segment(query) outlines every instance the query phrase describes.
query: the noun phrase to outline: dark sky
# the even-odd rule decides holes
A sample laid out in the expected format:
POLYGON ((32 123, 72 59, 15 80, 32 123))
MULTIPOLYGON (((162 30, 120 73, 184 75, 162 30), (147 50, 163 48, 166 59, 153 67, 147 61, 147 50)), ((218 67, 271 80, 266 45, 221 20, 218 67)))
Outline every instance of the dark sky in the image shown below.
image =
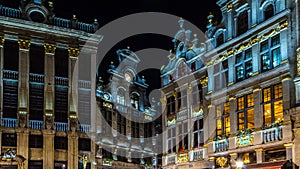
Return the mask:
MULTIPOLYGON (((162 12, 167 13, 181 17, 195 25, 205 33, 207 22, 207 17, 210 11, 215 14, 217 22, 221 19, 219 7, 216 4, 216 0, 189 0, 185 1, 173 0, 92 0, 54 0, 54 11, 56 16, 71 19, 73 14, 76 14, 78 20, 91 24, 96 17, 101 27, 113 20, 131 14, 141 12, 162 12)), ((115 52, 119 49, 126 48, 128 45, 132 51, 136 51, 148 48, 158 48, 168 50, 172 48, 171 38, 166 36, 154 34, 146 34, 142 35, 133 36, 123 40, 111 48, 105 57, 104 61, 100 65, 100 72, 105 80, 107 65, 111 60, 115 60, 116 56, 115 52), (147 39, 147 43, 145 43, 145 39, 147 39)), ((159 70, 146 70, 148 71, 141 72, 140 75, 145 75, 146 82, 150 85, 151 90, 156 88, 160 88, 159 78, 160 74, 159 70)))

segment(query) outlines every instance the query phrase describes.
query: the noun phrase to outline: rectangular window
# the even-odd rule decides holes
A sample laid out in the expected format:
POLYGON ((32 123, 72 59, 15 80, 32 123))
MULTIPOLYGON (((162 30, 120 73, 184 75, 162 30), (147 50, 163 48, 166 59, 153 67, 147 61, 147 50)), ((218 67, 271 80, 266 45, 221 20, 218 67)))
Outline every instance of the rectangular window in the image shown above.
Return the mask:
POLYGON ((254 128, 254 97, 253 93, 237 98, 238 104, 237 114, 238 120, 238 130, 243 130, 247 129, 254 128))
POLYGON ((153 123, 149 122, 151 123, 144 123, 144 138, 148 138, 153 136, 153 123))
POLYGON ((260 44, 261 51, 260 56, 261 54, 261 68, 262 72, 269 70, 276 67, 280 65, 281 61, 280 37, 279 34, 276 35, 266 40, 260 44))
POLYGON ((79 138, 78 141, 78 150, 89 151, 91 150, 91 140, 88 138, 79 138))
POLYGON ((227 135, 230 134, 230 104, 229 102, 225 102, 225 103, 221 105, 217 105, 216 108, 216 117, 217 129, 216 131, 218 136, 221 136, 225 134, 227 135))
POLYGON ((117 128, 119 133, 125 135, 126 135, 126 117, 122 116, 119 112, 117 115, 118 120, 117 123, 117 128))
POLYGON ((44 104, 44 85, 42 84, 30 83, 29 86, 29 112, 30 114, 29 119, 32 120, 43 120, 44 104))
POLYGON ((62 149, 67 150, 68 148, 68 138, 66 137, 59 136, 55 136, 54 139, 54 148, 57 149, 62 149))
POLYGON ((40 161, 36 160, 29 160, 28 166, 30 166, 27 168, 34 169, 43 169, 43 162, 41 159, 40 161))
POLYGON ((194 140, 193 144, 194 148, 199 148, 199 147, 204 145, 204 140, 203 136, 204 138, 203 123, 203 119, 198 119, 200 120, 196 120, 194 123, 193 132, 193 139, 194 137, 193 142, 194 140))
POLYGON ((102 120, 102 130, 105 135, 105 133, 109 134, 111 133, 112 119, 112 113, 113 113, 111 109, 107 108, 102 108, 102 111, 101 112, 104 119, 100 119, 102 120))
POLYGON ((18 43, 17 41, 5 40, 4 43, 4 62, 3 67, 6 71, 7 70, 19 71, 19 48, 18 43))
POLYGON ((91 123, 91 91, 87 91, 82 89, 78 89, 78 112, 81 124, 86 124, 90 125, 91 123))
POLYGON ((131 122, 131 136, 134 138, 139 138, 140 137, 139 130, 139 123, 132 121, 131 122))
POLYGON ((44 46, 40 45, 31 44, 30 47, 29 53, 30 57, 30 73, 39 74, 44 74, 44 67, 45 55, 44 46))
POLYGON ((169 128, 168 130, 168 134, 167 139, 168 146, 167 151, 168 149, 168 153, 176 152, 176 129, 174 126, 173 128, 169 128))
POLYGON ((17 136, 14 132, 14 134, 8 133, 3 133, 2 136, 2 146, 15 147, 17 146, 17 136))
POLYGON ((58 122, 68 122, 68 88, 67 86, 60 86, 56 85, 54 89, 55 91, 54 107, 56 108, 54 110, 55 114, 55 121, 58 122))
POLYGON ((43 135, 29 135, 29 148, 43 148, 43 135))
POLYGON ((227 86, 228 82, 228 60, 225 60, 220 63, 216 64, 214 67, 214 88, 215 90, 219 90, 227 86))
POLYGON ((56 48, 55 53, 55 76, 59 77, 63 77, 68 78, 68 74, 69 62, 68 50, 66 49, 60 48, 56 48))
POLYGON ((18 104, 18 82, 16 81, 7 80, 3 80, 3 118, 17 118, 18 104))
POLYGON ((251 77, 252 73, 252 48, 245 50, 240 53, 236 55, 236 62, 235 66, 236 72, 236 81, 238 82, 248 78, 251 77))
POLYGON ((280 122, 283 121, 283 114, 282 91, 282 84, 276 84, 276 85, 263 89, 263 104, 264 120, 264 124, 268 124, 276 122, 280 122))
POLYGON ((173 96, 171 96, 167 98, 167 115, 170 115, 175 114, 175 97, 173 96))

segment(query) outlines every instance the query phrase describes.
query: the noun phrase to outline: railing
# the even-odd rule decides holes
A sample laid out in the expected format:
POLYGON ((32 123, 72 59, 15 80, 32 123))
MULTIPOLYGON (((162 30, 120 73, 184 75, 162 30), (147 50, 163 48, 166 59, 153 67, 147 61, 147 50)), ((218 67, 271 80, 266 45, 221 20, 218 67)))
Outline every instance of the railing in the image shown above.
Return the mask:
POLYGON ((76 23, 77 29, 82 30, 88 32, 93 32, 94 30, 94 26, 91 24, 89 24, 81 22, 78 22, 76 23))
POLYGON ((125 113, 127 112, 127 107, 123 105, 119 104, 116 106, 117 111, 125 113))
POLYGON ((219 140, 215 141, 215 152, 219 152, 226 151, 227 150, 229 146, 228 139, 222 139, 224 140, 219 140))
POLYGON ((29 128, 41 130, 39 129, 43 129, 43 121, 37 120, 30 120, 29 123, 29 128))
POLYGON ((68 131, 68 123, 62 122, 55 122, 54 125, 56 131, 68 131))
POLYGON ((91 125, 85 124, 80 124, 79 127, 79 131, 85 133, 89 133, 91 129, 91 125))
POLYGON ((68 82, 69 82, 68 78, 62 77, 55 77, 55 85, 68 86, 68 82))
POLYGON ((0 10, 1 14, 1 15, 9 17, 18 18, 22 17, 21 16, 21 10, 19 9, 12 8, 1 6, 0 10))
POLYGON ((1 123, 2 121, 1 126, 5 127, 9 127, 12 128, 16 127, 17 123, 17 119, 9 118, 2 118, 2 119, 1 123))
POLYGON ((263 137, 263 143, 266 143, 276 141, 282 140, 282 127, 275 127, 273 128, 267 129, 262 131, 263 137))
POLYGON ((29 81, 31 82, 44 83, 44 75, 42 74, 38 74, 30 73, 29 76, 29 81))
POLYGON ((54 25, 62 27, 70 28, 71 26, 71 21, 70 20, 57 17, 54 17, 53 19, 54 25))
POLYGON ((83 88, 90 89, 91 87, 91 81, 83 80, 79 80, 78 82, 78 86, 79 88, 83 88))
POLYGON ((18 72, 17 71, 7 70, 3 70, 3 78, 8 79, 18 80, 18 72))
POLYGON ((180 111, 177 116, 177 121, 182 121, 187 119, 188 118, 188 114, 187 110, 182 110, 184 111, 180 111))
POLYGON ((172 155, 166 156, 166 165, 175 164, 176 162, 176 154, 172 155))
POLYGON ((205 159, 204 158, 204 150, 203 149, 200 149, 196 150, 192 150, 193 156, 192 160, 194 161, 199 160, 205 159))

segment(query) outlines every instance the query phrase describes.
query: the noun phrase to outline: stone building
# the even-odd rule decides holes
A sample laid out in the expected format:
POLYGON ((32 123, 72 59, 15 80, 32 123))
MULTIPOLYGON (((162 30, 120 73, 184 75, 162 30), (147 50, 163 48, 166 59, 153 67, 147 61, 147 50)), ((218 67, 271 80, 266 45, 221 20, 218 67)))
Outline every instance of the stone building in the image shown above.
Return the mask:
POLYGON ((95 93, 95 77, 81 78, 78 55, 86 59, 90 66, 83 69, 92 69, 96 67, 93 61, 96 57, 97 47, 103 37, 99 35, 91 36, 98 28, 97 20, 90 24, 78 21, 74 14, 72 19, 66 19, 56 16, 53 12, 54 5, 52 1, 36 0, 25 0, 23 1, 1 1, 0 10, 0 80, 1 99, 0 104, 1 113, 0 148, 1 153, 0 168, 17 169, 15 168, 46 169, 70 168, 74 169, 85 168, 95 168, 95 157, 96 145, 87 133, 94 131, 95 125, 93 120, 96 113, 96 105, 88 104, 95 99, 91 93, 95 93), (79 114, 84 114, 84 120, 78 119, 79 114), (87 38, 91 42, 86 45, 87 38), (82 95, 87 97, 77 97, 82 95), (85 44, 85 48, 81 49, 85 44))
MULTIPOLYGON (((179 168, 236 168, 241 162, 244 168, 297 168, 300 164, 299 151, 300 88, 299 27, 299 1, 257 0, 218 0, 216 4, 220 7, 223 18, 219 24, 215 24, 213 13, 209 15, 205 41, 200 43, 196 36, 190 38, 191 31, 182 27, 175 36, 174 47, 169 56, 169 63, 161 68, 162 86, 163 96, 161 101, 165 110, 162 123, 165 133, 163 140, 163 148, 164 152, 162 164, 164 169, 179 168)), ((182 25, 183 19, 178 22, 182 25)))

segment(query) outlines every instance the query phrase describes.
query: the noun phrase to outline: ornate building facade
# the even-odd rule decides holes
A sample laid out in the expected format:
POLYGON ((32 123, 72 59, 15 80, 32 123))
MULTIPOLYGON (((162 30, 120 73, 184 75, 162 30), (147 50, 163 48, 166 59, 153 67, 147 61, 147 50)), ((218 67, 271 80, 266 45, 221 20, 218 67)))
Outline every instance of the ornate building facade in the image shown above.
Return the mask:
MULTIPOLYGON (((299 146, 299 117, 300 111, 299 64, 299 1, 258 0, 218 0, 217 3, 221 10, 223 18, 220 23, 216 25, 212 14, 208 16, 208 22, 205 42, 199 44, 197 36, 190 38, 191 31, 182 27, 175 36, 174 47, 169 56, 169 63, 161 68, 162 86, 163 96, 161 101, 165 109, 163 117, 163 131, 165 131, 163 147, 164 153, 162 162, 163 168, 169 169, 182 168, 235 168, 242 162, 244 168, 297 168, 300 164, 298 155, 300 151, 299 146)), ((181 26, 184 20, 179 20, 181 26)))

